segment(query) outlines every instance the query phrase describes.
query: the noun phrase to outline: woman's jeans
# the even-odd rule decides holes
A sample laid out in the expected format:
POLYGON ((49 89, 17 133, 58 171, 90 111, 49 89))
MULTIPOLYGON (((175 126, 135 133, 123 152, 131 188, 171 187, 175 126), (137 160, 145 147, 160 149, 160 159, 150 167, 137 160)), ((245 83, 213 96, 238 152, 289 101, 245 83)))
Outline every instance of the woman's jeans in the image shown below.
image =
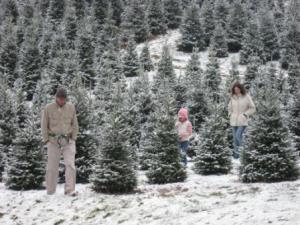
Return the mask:
POLYGON ((240 148, 242 145, 243 138, 243 134, 246 128, 246 126, 234 126, 232 127, 233 133, 233 142, 234 146, 233 157, 235 158, 239 158, 240 156, 240 148))
POLYGON ((189 146, 189 142, 188 141, 184 141, 180 143, 179 146, 182 159, 182 163, 184 164, 185 167, 187 164, 187 151, 189 146))

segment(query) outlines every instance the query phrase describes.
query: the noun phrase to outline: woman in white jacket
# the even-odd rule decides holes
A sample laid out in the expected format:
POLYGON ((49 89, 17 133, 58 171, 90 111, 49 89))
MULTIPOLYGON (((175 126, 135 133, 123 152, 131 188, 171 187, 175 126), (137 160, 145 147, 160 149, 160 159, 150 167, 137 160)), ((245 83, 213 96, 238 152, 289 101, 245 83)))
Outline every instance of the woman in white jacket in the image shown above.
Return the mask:
POLYGON ((248 125, 249 117, 253 114, 255 113, 256 109, 254 104, 249 94, 247 94, 245 89, 243 85, 238 82, 233 85, 231 92, 231 96, 230 101, 228 106, 228 110, 230 119, 230 125, 232 126, 233 134, 233 138, 234 150, 233 154, 234 158, 239 158, 239 148, 242 144, 243 133, 248 125))

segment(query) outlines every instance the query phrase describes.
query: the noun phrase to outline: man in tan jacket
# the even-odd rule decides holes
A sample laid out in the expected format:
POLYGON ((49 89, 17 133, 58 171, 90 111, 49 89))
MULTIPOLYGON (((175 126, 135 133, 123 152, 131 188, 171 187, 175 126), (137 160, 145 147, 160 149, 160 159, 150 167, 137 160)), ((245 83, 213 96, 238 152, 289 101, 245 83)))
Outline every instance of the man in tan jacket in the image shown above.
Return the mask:
POLYGON ((76 147, 75 144, 78 132, 78 124, 75 107, 70 103, 67 102, 67 93, 65 89, 59 88, 56 93, 55 102, 47 105, 42 113, 41 127, 42 127, 43 142, 47 145, 47 152, 48 158, 47 158, 46 181, 47 194, 54 194, 56 190, 60 157, 63 154, 65 166, 65 194, 73 196, 77 194, 75 190, 76 177, 75 160, 76 147))

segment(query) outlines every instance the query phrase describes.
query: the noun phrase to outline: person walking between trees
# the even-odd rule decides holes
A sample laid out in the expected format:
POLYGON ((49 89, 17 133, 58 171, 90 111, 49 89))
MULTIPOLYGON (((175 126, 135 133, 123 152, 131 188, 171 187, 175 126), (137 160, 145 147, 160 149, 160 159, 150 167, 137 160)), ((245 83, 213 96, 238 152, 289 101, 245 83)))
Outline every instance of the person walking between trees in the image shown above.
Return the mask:
POLYGON ((68 102, 67 101, 67 91, 62 88, 58 88, 56 94, 54 102, 46 106, 42 113, 42 118, 41 122, 43 141, 47 146, 47 155, 46 182, 47 195, 55 194, 57 183, 60 158, 63 154, 65 167, 65 195, 74 196, 78 194, 75 190, 76 177, 75 158, 76 148, 75 143, 78 132, 78 124, 76 112, 74 105, 68 102))
POLYGON ((244 133, 249 121, 249 117, 255 113, 256 112, 256 108, 249 94, 247 94, 245 89, 243 85, 238 82, 236 82, 233 86, 231 90, 231 97, 228 106, 228 111, 230 119, 230 125, 232 126, 233 134, 233 143, 234 147, 233 156, 235 158, 239 158, 240 154, 240 147, 242 146, 243 134, 244 133))
POLYGON ((178 120, 177 120, 175 125, 179 138, 179 146, 181 154, 183 158, 183 163, 185 167, 187 164, 187 152, 189 145, 189 139, 192 134, 192 125, 190 121, 188 119, 188 110, 185 108, 181 108, 178 113, 178 120))

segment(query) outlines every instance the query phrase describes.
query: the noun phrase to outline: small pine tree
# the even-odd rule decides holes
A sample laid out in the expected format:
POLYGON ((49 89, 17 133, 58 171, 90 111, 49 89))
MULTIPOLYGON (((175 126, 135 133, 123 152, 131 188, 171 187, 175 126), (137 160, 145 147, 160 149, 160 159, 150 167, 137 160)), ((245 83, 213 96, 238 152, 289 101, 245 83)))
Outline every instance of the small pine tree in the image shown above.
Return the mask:
POLYGON ((260 17, 260 28, 259 30, 262 38, 264 55, 264 60, 267 61, 277 60, 280 58, 279 51, 279 42, 275 25, 274 24, 274 20, 273 15, 269 12, 265 12, 263 11, 261 16, 260 17))
POLYGON ((209 61, 205 72, 204 81, 204 88, 208 91, 210 99, 214 101, 218 101, 219 100, 220 92, 221 77, 218 59, 215 56, 215 52, 211 51, 210 50, 209 61))
POLYGON ((176 106, 175 107, 176 111, 179 111, 180 108, 185 106, 187 105, 188 95, 188 91, 189 87, 186 85, 185 78, 181 76, 179 76, 177 80, 176 78, 176 83, 174 87, 175 103, 176 106))
POLYGON ((194 49, 192 54, 189 60, 185 70, 185 81, 188 87, 194 86, 192 85, 199 82, 201 83, 203 79, 203 71, 201 68, 200 62, 199 59, 199 54, 198 49, 194 49))
POLYGON ((136 50, 136 45, 133 39, 131 39, 133 38, 129 39, 128 45, 126 49, 125 53, 123 57, 123 70, 125 77, 134 77, 138 76, 138 72, 140 65, 139 66, 138 56, 136 50))
POLYGON ((0 170, 0 177, 3 172, 5 167, 9 151, 12 145, 12 140, 14 139, 15 135, 14 122, 14 118, 13 101, 11 93, 9 87, 3 78, 1 76, 0 81, 0 96, 1 94, 0 102, 1 106, 0 111, 0 148, 1 156, 2 158, 0 164, 1 165, 0 170))
POLYGON ((239 1, 238 1, 234 3, 231 11, 230 14, 227 26, 228 44, 228 48, 229 52, 237 52, 241 49, 244 30, 246 26, 246 15, 245 10, 243 4, 239 1))
POLYGON ((52 23, 56 24, 61 22, 64 16, 65 9, 66 5, 64 0, 50 0, 48 12, 48 17, 52 23))
POLYGON ((167 30, 165 15, 163 11, 163 6, 161 0, 150 0, 148 4, 147 15, 147 19, 150 33, 154 36, 162 34, 166 34, 167 30))
POLYGON ((41 61, 40 54, 38 46, 38 37, 37 32, 33 24, 33 25, 29 26, 27 30, 26 29, 25 39, 22 45, 21 49, 21 53, 19 61, 19 74, 18 76, 24 80, 26 86, 27 96, 27 100, 31 100, 35 90, 37 81, 41 78, 40 77, 41 69, 40 71, 41 61))
POLYGON ((227 2, 223 0, 217 0, 216 2, 215 0, 214 15, 214 19, 216 24, 220 24, 224 30, 226 27, 227 22, 229 13, 229 6, 227 2))
POLYGON ((19 17, 19 13, 16 1, 14 0, 9 0, 7 1, 6 2, 6 3, 4 11, 4 16, 7 18, 11 19, 11 20, 15 25, 19 17))
POLYGON ((252 122, 252 126, 249 128, 244 150, 242 150, 241 158, 240 177, 243 182, 272 182, 288 180, 293 180, 297 178, 299 173, 297 166, 297 158, 295 152, 295 150, 291 144, 290 136, 287 128, 283 121, 280 108, 279 95, 272 87, 268 87, 262 91, 260 91, 258 99, 257 108, 259 110, 256 117, 252 122))
POLYGON ((200 145, 196 147, 196 156, 194 162, 194 171, 198 174, 208 175, 213 174, 226 174, 230 172, 231 168, 231 151, 229 147, 227 131, 227 122, 224 117, 224 113, 222 112, 226 110, 225 104, 220 104, 213 107, 212 115, 208 117, 202 127, 202 135, 200 145))
POLYGON ((228 49, 226 40, 226 36, 224 32, 225 32, 223 28, 220 24, 218 24, 214 32, 211 43, 211 47, 215 53, 216 55, 216 57, 220 58, 227 57, 228 55, 228 49))
POLYGON ((194 48, 198 48, 199 52, 205 50, 205 42, 204 35, 201 22, 200 21, 199 7, 193 2, 185 11, 185 12, 182 24, 180 30, 182 36, 179 42, 178 49, 181 51, 188 52, 192 52, 194 48))
POLYGON ((236 60, 234 58, 231 62, 231 67, 229 71, 229 76, 227 77, 225 87, 226 91, 230 92, 233 84, 237 82, 240 82, 240 73, 238 69, 238 64, 236 60))
POLYGON ((93 165, 95 164, 95 157, 97 148, 97 144, 94 135, 90 132, 93 127, 94 116, 92 112, 91 113, 92 108, 92 104, 90 95, 87 90, 83 86, 80 76, 77 76, 73 81, 71 90, 74 104, 76 105, 76 110, 78 113, 78 117, 79 131, 78 136, 76 142, 76 158, 75 162, 77 174, 77 182, 83 183, 87 183, 90 175, 92 172, 93 165))
POLYGON ((259 69, 261 65, 261 62, 258 56, 257 56, 254 55, 249 58, 249 63, 248 63, 244 77, 244 83, 249 87, 253 86, 253 83, 259 75, 259 69))
POLYGON ((92 185, 92 189, 97 192, 112 193, 121 193, 132 192, 137 185, 137 180, 135 172, 133 168, 133 163, 130 157, 130 147, 128 143, 128 128, 126 125, 123 112, 124 108, 124 101, 121 92, 121 88, 117 87, 112 100, 110 113, 106 115, 106 125, 102 127, 103 133, 100 148, 100 152, 96 159, 96 163, 93 169, 93 173, 90 178, 92 185))
POLYGON ((300 56, 299 58, 300 52, 300 26, 298 21, 298 23, 294 20, 293 20, 286 25, 288 28, 283 37, 282 36, 281 47, 281 62, 282 68, 287 69, 292 59, 294 54, 298 55, 298 59, 300 62, 300 56))
POLYGON ((298 86, 300 71, 300 64, 297 58, 297 56, 294 56, 289 63, 290 63, 288 70, 288 83, 290 88, 290 93, 293 94, 298 91, 299 86, 298 86))
POLYGON ((71 7, 67 7, 64 20, 65 26, 65 34, 66 38, 68 41, 68 46, 71 48, 75 48, 75 42, 77 35, 77 23, 76 14, 76 10, 74 7, 70 6, 71 7))
POLYGON ((42 187, 42 183, 44 180, 45 169, 43 148, 41 142, 40 133, 38 129, 36 129, 39 124, 37 124, 36 116, 31 111, 30 117, 26 119, 25 123, 23 128, 18 128, 16 132, 16 136, 13 141, 13 145, 11 151, 5 171, 5 184, 9 189, 18 190, 22 190, 37 189, 42 187))
POLYGON ((242 48, 240 52, 240 64, 243 65, 248 64, 251 56, 255 56, 255 55, 262 59, 263 59, 263 44, 261 38, 261 36, 259 32, 258 23, 255 19, 251 19, 248 24, 243 35, 242 46, 242 48))
POLYGON ((15 133, 10 150, 7 156, 7 162, 4 175, 5 185, 9 188, 15 190, 24 190, 41 188, 44 180, 45 169, 44 160, 44 154, 42 150, 41 132, 40 131, 39 115, 35 110, 35 105, 30 109, 27 105, 25 100, 26 96, 22 80, 17 80, 15 83, 13 99, 14 101, 13 107, 14 111, 14 126, 15 133))
POLYGON ((79 60, 80 70, 83 74, 85 82, 89 88, 90 86, 94 87, 95 83, 95 72, 93 68, 94 51, 94 47, 93 45, 91 31, 88 27, 84 26, 78 33, 78 39, 77 48, 78 56, 79 60))
POLYGON ((158 64, 158 68, 156 76, 155 75, 154 80, 153 91, 156 92, 161 88, 162 88, 162 85, 166 85, 165 86, 170 88, 174 87, 175 83, 176 76, 173 65, 173 60, 168 46, 164 46, 162 52, 161 59, 158 64))
POLYGON ((93 17, 95 18, 95 22, 97 23, 97 26, 101 26, 105 23, 105 19, 107 15, 107 11, 109 3, 109 1, 107 0, 103 0, 99 1, 93 1, 92 10, 93 17))
POLYGON ((212 16, 214 12, 214 1, 210 0, 205 0, 201 8, 200 17, 200 21, 202 22, 203 26, 203 33, 206 47, 210 45, 210 41, 213 35, 213 33, 215 29, 215 20, 212 19, 212 16))
MULTIPOLYGON (((298 88, 297 91, 298 92, 294 93, 293 102, 291 106, 290 113, 290 127, 291 131, 294 136, 294 138, 296 150, 298 153, 299 156, 300 154, 300 92, 298 88)), ((298 86, 299 88, 299 79, 298 81, 298 86)))
POLYGON ((169 29, 176 29, 180 26, 181 22, 182 14, 182 4, 181 0, 165 0, 163 1, 164 11, 166 15, 166 22, 169 29))
POLYGON ((188 101, 188 105, 191 121, 193 125, 193 129, 198 132, 200 129, 205 119, 209 114, 210 113, 208 101, 206 93, 202 83, 199 81, 195 81, 195 83, 190 87, 188 96, 190 96, 189 100, 188 101))
POLYGON ((85 13, 85 5, 83 0, 75 0, 73 4, 73 5, 75 8, 76 16, 78 20, 80 20, 84 17, 85 13))
POLYGON ((166 183, 181 182, 186 179, 186 172, 183 167, 180 163, 180 154, 178 148, 178 138, 177 134, 175 130, 174 121, 174 112, 173 103, 170 97, 167 97, 167 99, 163 106, 163 110, 159 111, 159 115, 158 119, 157 124, 154 131, 152 143, 155 153, 155 157, 151 159, 150 168, 146 174, 147 178, 148 178, 150 183, 161 184, 166 183))
POLYGON ((146 18, 145 7, 143 4, 141 4, 140 0, 133 0, 130 5, 127 6, 122 14, 121 31, 122 32, 121 37, 124 42, 127 42, 129 37, 133 35, 134 39, 137 43, 145 42, 147 39, 149 34, 148 26, 146 18))
POLYGON ((18 57, 18 49, 15 30, 11 21, 5 21, 3 36, 0 47, 0 72, 5 75, 5 76, 10 87, 12 87, 14 82, 17 78, 16 65, 17 67, 18 57))
POLYGON ((154 68, 153 62, 152 62, 150 54, 149 47, 148 43, 146 43, 143 48, 141 52, 139 60, 142 68, 145 70, 143 71, 152 71, 154 68))

